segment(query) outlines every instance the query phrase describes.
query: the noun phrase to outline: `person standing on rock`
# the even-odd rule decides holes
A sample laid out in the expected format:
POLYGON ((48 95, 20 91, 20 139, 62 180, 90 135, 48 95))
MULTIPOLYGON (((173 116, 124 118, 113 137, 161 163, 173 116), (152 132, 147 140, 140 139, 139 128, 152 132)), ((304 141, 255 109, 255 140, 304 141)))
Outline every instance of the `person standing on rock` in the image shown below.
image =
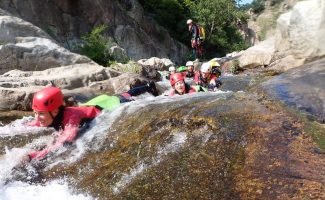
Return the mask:
POLYGON ((133 101, 132 96, 136 96, 148 92, 155 96, 159 96, 153 81, 150 84, 134 88, 122 94, 111 96, 105 95, 101 95, 85 103, 81 106, 69 107, 64 106, 64 96, 61 90, 56 87, 47 87, 36 93, 33 98, 32 106, 35 116, 35 120, 27 124, 27 126, 52 127, 57 131, 55 140, 53 144, 39 151, 35 151, 30 153, 22 159, 22 162, 30 161, 34 159, 39 160, 43 159, 51 152, 56 150, 65 144, 73 142, 77 138, 79 133, 88 128, 88 124, 101 113, 101 110, 106 109, 111 110, 117 107, 122 103, 126 102, 133 101))
POLYGON ((202 57, 202 46, 200 38, 198 26, 194 23, 192 19, 188 19, 187 22, 189 34, 191 38, 191 42, 192 54, 193 58, 197 60, 197 62, 199 58, 202 57))

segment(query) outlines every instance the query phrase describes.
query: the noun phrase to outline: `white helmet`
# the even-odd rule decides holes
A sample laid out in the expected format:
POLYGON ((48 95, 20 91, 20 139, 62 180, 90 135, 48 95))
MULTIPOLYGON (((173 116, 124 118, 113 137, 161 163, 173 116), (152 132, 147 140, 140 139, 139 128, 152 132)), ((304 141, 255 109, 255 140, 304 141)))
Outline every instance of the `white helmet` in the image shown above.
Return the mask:
POLYGON ((187 21, 187 25, 191 24, 192 22, 193 24, 193 20, 192 19, 188 19, 187 21))
POLYGON ((194 63, 192 61, 188 61, 187 63, 186 61, 186 66, 194 66, 194 63))
POLYGON ((211 71, 211 66, 209 62, 206 62, 202 64, 201 69, 200 71, 204 73, 210 73, 211 71))
POLYGON ((174 71, 176 71, 176 68, 174 66, 170 66, 172 67, 169 67, 169 72, 174 71))

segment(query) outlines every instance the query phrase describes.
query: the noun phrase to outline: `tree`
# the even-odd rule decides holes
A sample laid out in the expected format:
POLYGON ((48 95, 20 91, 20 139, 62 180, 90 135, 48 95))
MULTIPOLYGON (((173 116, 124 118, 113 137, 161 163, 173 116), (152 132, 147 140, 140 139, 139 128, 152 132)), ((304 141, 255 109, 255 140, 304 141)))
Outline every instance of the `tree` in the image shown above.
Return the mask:
POLYGON ((238 50, 245 47, 243 40, 238 31, 238 22, 246 22, 248 16, 237 7, 237 0, 184 0, 185 4, 189 7, 192 15, 195 20, 205 27, 206 35, 206 41, 213 46, 217 45, 224 53, 228 51, 238 50))
POLYGON ((105 25, 102 25, 95 27, 90 33, 84 36, 82 36, 83 41, 84 40, 85 44, 80 47, 80 53, 83 55, 87 56, 91 59, 99 64, 104 66, 108 66, 112 59, 110 55, 107 50, 107 48, 108 40, 103 36, 102 35, 103 31, 108 27, 105 25))

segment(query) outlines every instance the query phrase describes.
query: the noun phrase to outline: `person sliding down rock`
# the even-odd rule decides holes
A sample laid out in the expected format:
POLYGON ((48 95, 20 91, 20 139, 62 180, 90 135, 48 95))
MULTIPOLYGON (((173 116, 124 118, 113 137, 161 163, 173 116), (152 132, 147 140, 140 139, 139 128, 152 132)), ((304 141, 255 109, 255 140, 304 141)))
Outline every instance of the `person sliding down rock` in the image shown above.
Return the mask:
POLYGON ((25 125, 29 126, 52 127, 57 131, 54 143, 39 151, 30 152, 22 158, 22 162, 25 162, 33 160, 39 160, 44 158, 51 152, 56 150, 65 144, 73 142, 81 131, 88 127, 87 125, 96 117, 100 114, 103 109, 111 110, 117 107, 122 103, 126 102, 133 101, 132 97, 148 92, 156 96, 158 96, 154 81, 144 86, 136 87, 124 93, 112 96, 105 95, 101 95, 79 106, 69 107, 64 106, 64 96, 61 90, 57 87, 47 87, 34 94, 32 106, 35 116, 35 120, 25 125))

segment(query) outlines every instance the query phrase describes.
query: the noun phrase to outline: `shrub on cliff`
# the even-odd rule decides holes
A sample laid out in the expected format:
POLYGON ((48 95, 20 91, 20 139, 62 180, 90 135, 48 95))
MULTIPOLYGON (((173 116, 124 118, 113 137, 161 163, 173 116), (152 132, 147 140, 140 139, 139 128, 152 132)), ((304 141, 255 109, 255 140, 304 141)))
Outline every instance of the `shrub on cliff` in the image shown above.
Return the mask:
POLYGON ((80 54, 84 55, 88 57, 97 63, 104 66, 108 66, 113 60, 107 48, 108 44, 108 39, 106 39, 103 35, 102 37, 102 32, 108 27, 106 25, 102 25, 95 27, 90 33, 82 37, 83 41, 84 39, 84 43, 80 48, 80 54))

